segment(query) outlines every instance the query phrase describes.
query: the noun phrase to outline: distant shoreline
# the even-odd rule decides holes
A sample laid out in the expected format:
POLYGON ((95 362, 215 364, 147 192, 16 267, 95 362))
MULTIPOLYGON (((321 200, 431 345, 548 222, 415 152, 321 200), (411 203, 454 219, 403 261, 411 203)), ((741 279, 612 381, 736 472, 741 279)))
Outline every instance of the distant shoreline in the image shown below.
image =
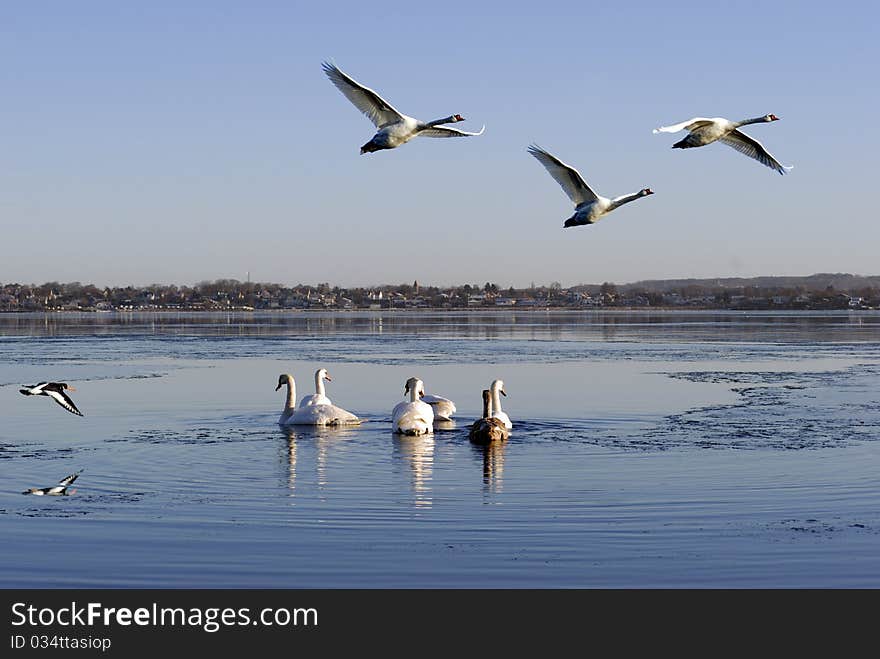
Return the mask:
POLYGON ((880 309, 880 276, 868 277, 843 273, 821 273, 803 277, 761 277, 749 279, 657 280, 617 285, 611 282, 564 288, 559 282, 525 288, 504 288, 490 282, 442 288, 413 283, 364 288, 339 288, 328 284, 287 286, 275 283, 243 282, 228 279, 202 282, 192 287, 160 284, 143 287, 99 288, 91 284, 50 282, 38 286, 13 283, 0 284, 0 313, 41 312, 83 312, 114 313, 138 311, 145 312, 231 312, 248 313, 258 311, 296 312, 315 311, 428 311, 439 313, 461 311, 542 311, 553 310, 592 311, 600 309, 690 309, 739 311, 780 310, 880 309))
POLYGON ((346 309, 333 308, 289 309, 143 309, 97 310, 92 309, 0 310, 0 316, 51 315, 72 315, 79 314, 91 316, 141 314, 243 314, 251 315, 352 314, 398 314, 413 315, 421 313, 465 314, 558 313, 574 314, 597 313, 652 313, 656 312, 671 313, 723 312, 738 313, 806 313, 827 312, 850 313, 880 310, 873 307, 833 308, 735 308, 680 306, 618 306, 578 308, 561 307, 529 307, 515 308, 481 307, 459 308, 427 307, 418 308, 346 309))

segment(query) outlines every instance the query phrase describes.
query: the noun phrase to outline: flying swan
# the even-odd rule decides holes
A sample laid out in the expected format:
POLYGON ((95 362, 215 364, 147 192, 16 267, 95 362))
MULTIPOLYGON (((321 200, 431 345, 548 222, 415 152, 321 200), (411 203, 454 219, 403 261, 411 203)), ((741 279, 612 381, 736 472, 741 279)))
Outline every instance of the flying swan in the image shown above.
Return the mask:
POLYGON ((360 150, 361 154, 396 148, 417 136, 436 137, 460 137, 477 136, 483 133, 485 125, 477 132, 467 132, 441 125, 460 122, 465 120, 459 113, 429 122, 424 122, 399 112, 383 99, 373 90, 361 85, 333 64, 325 62, 322 64, 324 71, 333 84, 338 88, 355 107, 368 117, 379 130, 360 150))
POLYGON ((528 151, 545 167, 551 176, 561 187, 575 205, 575 213, 563 223, 564 228, 568 227, 593 224, 606 214, 624 204, 654 193, 650 188, 644 188, 638 192, 610 199, 596 194, 585 182, 577 170, 568 165, 535 144, 528 146, 528 151))
POLYGON ((690 133, 671 147, 683 149, 704 146, 716 141, 720 141, 747 156, 776 171, 780 174, 785 174, 793 166, 784 166, 778 161, 755 139, 738 130, 741 126, 758 123, 770 122, 780 120, 775 114, 768 114, 764 116, 733 122, 721 117, 711 118, 695 117, 677 124, 654 129, 653 133, 665 132, 672 133, 685 129, 690 133))

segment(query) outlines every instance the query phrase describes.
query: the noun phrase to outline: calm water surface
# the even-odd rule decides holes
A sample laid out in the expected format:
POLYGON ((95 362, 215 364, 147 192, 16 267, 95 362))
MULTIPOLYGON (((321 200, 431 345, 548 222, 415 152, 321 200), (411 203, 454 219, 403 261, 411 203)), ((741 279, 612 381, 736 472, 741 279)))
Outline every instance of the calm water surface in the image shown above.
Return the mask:
POLYGON ((599 312, 383 313, 299 313, 231 314, 0 314, 0 585, 7 588, 72 587, 552 587, 880 587, 880 313, 599 312), (313 373, 322 366, 330 370, 329 397, 367 420, 359 427, 339 430, 283 429, 276 424, 285 397, 274 389, 281 372, 295 376, 298 398, 313 391, 313 373), (458 407, 457 421, 426 438, 400 438, 391 433, 390 410, 403 396, 404 381, 413 374, 425 380, 427 391, 452 397, 458 407), (480 413, 480 392, 494 378, 503 378, 514 431, 506 444, 484 450, 467 441, 467 427, 480 413), (70 382, 83 419, 70 414, 47 398, 20 396, 17 385, 50 379, 70 382), (72 497, 22 496, 27 487, 47 486, 83 468, 72 497))

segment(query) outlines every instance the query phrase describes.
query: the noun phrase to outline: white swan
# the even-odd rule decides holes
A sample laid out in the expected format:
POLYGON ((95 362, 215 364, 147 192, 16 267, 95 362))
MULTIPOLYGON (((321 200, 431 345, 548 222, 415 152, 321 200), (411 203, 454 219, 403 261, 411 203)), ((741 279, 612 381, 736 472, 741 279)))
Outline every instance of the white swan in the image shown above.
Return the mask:
MULTIPOLYGON (((305 405, 295 408, 296 387, 293 377, 289 374, 282 374, 276 387, 276 391, 286 384, 288 388, 285 406, 278 421, 279 425, 317 425, 321 426, 334 425, 355 425, 361 423, 361 419, 355 415, 329 402, 325 403, 317 403, 305 405)), ((306 396, 303 401, 312 397, 306 396)))
POLYGON ((502 380, 496 379, 490 384, 491 404, 491 412, 490 416, 495 418, 502 422, 505 428, 508 430, 512 429, 512 423, 508 415, 502 410, 499 393, 505 396, 507 395, 504 389, 504 384, 502 380))
POLYGON ((315 376, 315 383, 316 393, 309 395, 303 397, 300 402, 300 408, 313 405, 323 404, 332 405, 331 401, 326 395, 324 380, 329 381, 333 381, 326 369, 322 368, 316 371, 315 376))
POLYGON ((398 403, 392 410, 392 416, 393 432, 408 435, 420 435, 433 433, 434 412, 431 406, 419 399, 424 395, 424 386, 421 380, 416 378, 414 383, 409 388, 410 400, 398 403))
POLYGON ((322 66, 329 79, 348 99, 351 103, 371 120, 378 129, 372 139, 361 147, 360 154, 395 148, 417 136, 438 137, 458 137, 477 136, 483 133, 485 125, 477 132, 467 132, 443 126, 443 124, 465 121, 461 115, 455 114, 442 119, 426 122, 402 114, 383 99, 373 90, 360 84, 331 63, 323 62, 322 66))
POLYGON ((562 188, 575 205, 575 213, 564 222, 564 227, 568 227, 593 224, 606 214, 626 203, 654 193, 650 188, 644 188, 638 192, 610 199, 596 194, 585 182, 577 170, 563 162, 538 146, 533 144, 528 147, 528 151, 542 164, 562 188))
POLYGON ((770 122, 780 120, 775 114, 768 114, 764 116, 733 122, 721 117, 710 118, 696 117, 674 125, 660 127, 653 130, 653 133, 666 132, 673 133, 685 129, 690 133, 684 138, 671 147, 683 149, 704 146, 718 140, 743 154, 784 175, 793 166, 783 166, 755 139, 738 130, 741 126, 758 123, 770 122))
MULTIPOLYGON (((433 409, 435 421, 452 421, 452 416, 456 411, 456 407, 453 401, 442 396, 429 394, 423 394, 420 399, 424 402, 428 403, 433 409)), ((419 379, 415 377, 411 377, 406 382, 404 394, 408 394, 410 390, 419 379)))
POLYGON ((492 416, 490 412, 491 406, 491 394, 490 390, 482 390, 483 406, 483 410, 482 417, 473 423, 469 432, 469 437, 472 442, 483 444, 487 444, 495 441, 503 441, 508 439, 510 432, 500 419, 492 416))
POLYGON ((286 402, 278 421, 278 425, 287 425, 296 408, 296 390, 294 378, 289 374, 280 374, 275 391, 277 391, 283 386, 287 385, 287 389, 286 402))

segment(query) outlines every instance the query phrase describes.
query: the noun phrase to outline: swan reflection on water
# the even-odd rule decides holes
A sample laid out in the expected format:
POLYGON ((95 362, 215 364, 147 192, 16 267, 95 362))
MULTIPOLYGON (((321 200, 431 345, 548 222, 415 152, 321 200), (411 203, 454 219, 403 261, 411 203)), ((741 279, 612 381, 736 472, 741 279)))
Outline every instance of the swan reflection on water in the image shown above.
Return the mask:
POLYGON ((494 493, 501 493, 503 485, 504 453, 507 445, 507 441, 493 441, 485 445, 471 444, 474 454, 482 459, 482 477, 484 490, 494 493))
POLYGON ((329 484, 327 465, 329 453, 332 447, 353 436, 357 427, 335 426, 326 427, 318 426, 283 426, 279 429, 287 441, 288 485, 291 497, 295 493, 297 470, 298 441, 313 441, 315 449, 315 467, 319 489, 329 484))
POLYGON ((428 507, 432 506, 431 488, 435 443, 433 434, 414 436, 403 436, 393 432, 392 436, 393 446, 393 458, 402 459, 407 465, 411 474, 415 507, 428 507))

